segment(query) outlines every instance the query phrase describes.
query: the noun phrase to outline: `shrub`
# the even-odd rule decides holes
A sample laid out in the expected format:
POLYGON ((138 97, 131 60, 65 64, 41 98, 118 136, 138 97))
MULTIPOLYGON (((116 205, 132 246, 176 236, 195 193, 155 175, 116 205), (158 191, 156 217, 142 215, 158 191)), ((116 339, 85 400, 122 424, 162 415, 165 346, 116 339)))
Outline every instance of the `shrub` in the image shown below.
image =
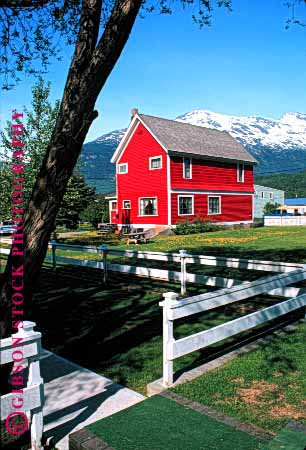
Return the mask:
POLYGON ((191 221, 183 220, 176 223, 176 228, 174 229, 173 230, 175 234, 180 235, 184 235, 191 234, 208 232, 215 231, 220 229, 220 226, 217 225, 207 218, 196 217, 196 218, 191 221))

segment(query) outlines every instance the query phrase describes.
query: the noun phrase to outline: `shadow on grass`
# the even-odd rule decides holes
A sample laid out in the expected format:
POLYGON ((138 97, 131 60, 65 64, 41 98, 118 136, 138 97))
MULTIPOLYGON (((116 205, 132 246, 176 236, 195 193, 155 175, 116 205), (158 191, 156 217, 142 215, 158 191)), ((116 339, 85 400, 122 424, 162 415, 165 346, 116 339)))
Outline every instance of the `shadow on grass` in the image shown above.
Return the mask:
MULTIPOLYGON (((86 367, 109 376, 114 376, 117 381, 130 385, 130 377, 150 381, 161 376, 162 340, 162 312, 158 304, 162 297, 162 293, 180 289, 178 284, 111 273, 107 287, 101 283, 102 271, 82 267, 64 266, 53 272, 49 269, 43 269, 35 297, 35 305, 33 317, 43 335, 43 346, 86 367), (148 358, 154 359, 153 369, 149 365, 148 358)), ((202 314, 198 314, 178 323, 175 332, 179 337, 203 330, 245 314, 255 309, 277 303, 279 299, 258 299, 254 299, 202 314)), ((248 332, 182 358, 175 363, 179 372, 199 365, 237 348, 245 343, 255 339, 262 333, 268 333, 271 325, 278 326, 277 320, 254 331, 248 332)), ((207 291, 204 286, 188 285, 188 294, 192 295, 207 291)), ((294 314, 284 319, 288 321, 297 320, 294 314)), ((281 319, 279 326, 285 321, 281 319)))

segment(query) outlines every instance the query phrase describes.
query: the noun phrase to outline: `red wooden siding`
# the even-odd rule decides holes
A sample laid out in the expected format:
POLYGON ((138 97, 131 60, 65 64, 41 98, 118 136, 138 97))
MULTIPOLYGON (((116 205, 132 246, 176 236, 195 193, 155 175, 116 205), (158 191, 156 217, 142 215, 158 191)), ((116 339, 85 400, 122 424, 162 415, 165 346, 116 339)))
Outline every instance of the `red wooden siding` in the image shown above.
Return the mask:
POLYGON ((183 158, 181 157, 171 156, 171 161, 170 165, 171 171, 171 188, 176 189, 192 189, 196 190, 200 189, 209 191, 216 190, 220 191, 245 192, 253 192, 254 190, 253 169, 251 165, 244 164, 244 182, 237 182, 237 163, 229 163, 192 158, 192 179, 183 179, 183 158))
POLYGON ((134 132, 133 136, 119 159, 117 163, 128 163, 128 174, 117 174, 117 201, 118 215, 116 223, 168 225, 167 190, 167 154, 140 122, 134 132), (139 216, 139 197, 157 197, 157 216, 139 216), (149 157, 162 156, 162 169, 149 170, 149 157), (123 209, 123 200, 131 200, 131 209, 123 209))
MULTIPOLYGON (((221 200, 221 214, 212 215, 208 215, 208 197, 211 194, 193 194, 194 200, 194 215, 178 216, 178 195, 190 195, 185 193, 183 194, 176 193, 171 195, 171 207, 172 223, 173 225, 182 220, 193 220, 195 217, 200 216, 204 218, 209 218, 213 221, 220 222, 233 222, 252 221, 252 195, 240 195, 220 194, 221 200)), ((212 194, 212 196, 219 195, 217 194, 212 194)))

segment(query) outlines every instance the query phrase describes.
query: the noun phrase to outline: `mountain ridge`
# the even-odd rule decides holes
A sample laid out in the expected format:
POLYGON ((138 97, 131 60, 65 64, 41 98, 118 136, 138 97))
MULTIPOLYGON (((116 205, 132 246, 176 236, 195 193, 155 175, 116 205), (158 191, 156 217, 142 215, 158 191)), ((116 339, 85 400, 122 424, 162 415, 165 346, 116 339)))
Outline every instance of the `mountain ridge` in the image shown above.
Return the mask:
MULTIPOLYGON (((279 119, 274 119, 257 116, 239 116, 216 113, 203 109, 196 109, 177 117, 175 120, 228 132, 243 145, 260 162, 256 168, 256 175, 263 175, 269 173, 294 173, 306 169, 306 114, 297 112, 287 112, 279 119)), ((89 184, 96 186, 98 192, 109 192, 115 189, 115 165, 110 160, 126 129, 118 129, 105 134, 91 142, 84 144, 81 156, 81 170, 89 184)))

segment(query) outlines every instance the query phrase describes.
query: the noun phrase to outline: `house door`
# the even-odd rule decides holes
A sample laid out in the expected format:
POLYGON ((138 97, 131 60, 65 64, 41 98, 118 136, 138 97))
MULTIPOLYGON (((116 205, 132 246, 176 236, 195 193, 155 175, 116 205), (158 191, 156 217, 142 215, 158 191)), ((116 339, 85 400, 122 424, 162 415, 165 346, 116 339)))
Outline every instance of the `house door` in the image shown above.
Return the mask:
POLYGON ((110 223, 118 223, 117 212, 117 202, 116 200, 112 200, 111 202, 110 200, 110 223))

